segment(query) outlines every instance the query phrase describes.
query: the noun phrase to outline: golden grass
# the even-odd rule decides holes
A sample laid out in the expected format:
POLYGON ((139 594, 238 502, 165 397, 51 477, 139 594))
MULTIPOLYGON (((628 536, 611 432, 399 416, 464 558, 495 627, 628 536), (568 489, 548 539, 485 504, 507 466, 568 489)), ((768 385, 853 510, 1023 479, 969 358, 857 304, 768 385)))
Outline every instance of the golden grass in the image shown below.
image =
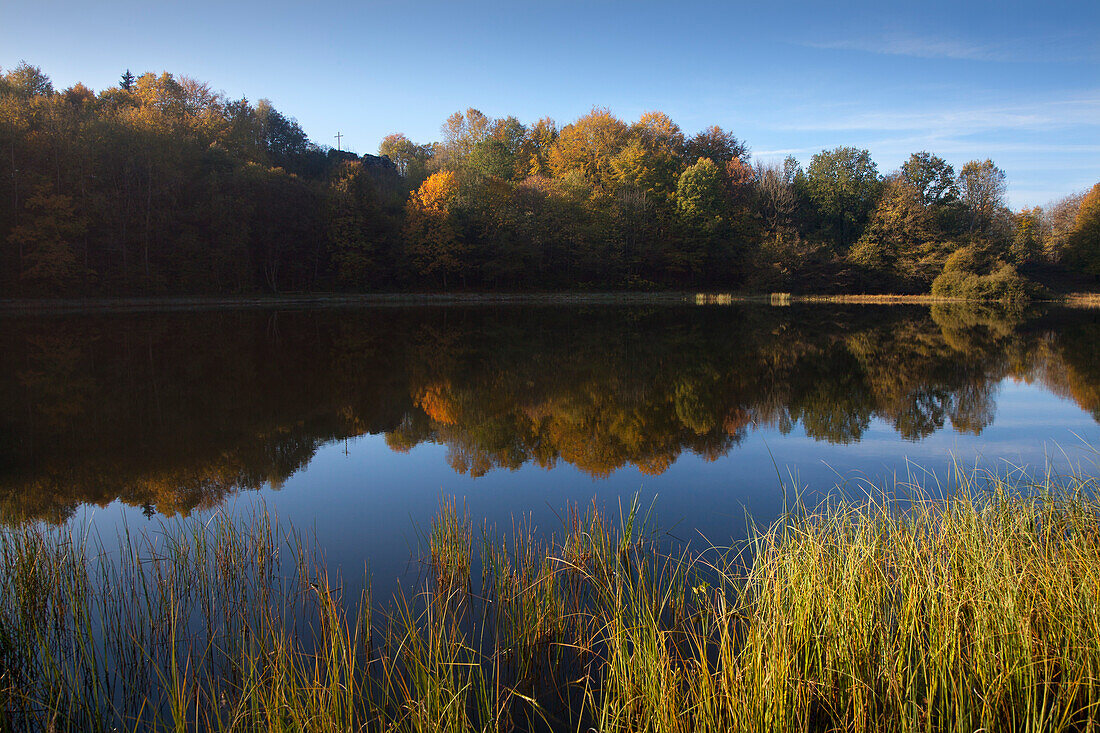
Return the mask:
POLYGON ((853 731, 1098 730, 1100 716, 1100 503, 1093 478, 1013 480, 961 475, 950 498, 836 500, 811 510, 800 506, 736 547, 669 552, 635 504, 612 518, 594 508, 570 511, 562 531, 547 541, 523 525, 506 538, 485 530, 475 542, 472 520, 448 501, 426 535, 423 583, 382 609, 369 596, 348 600, 305 541, 263 513, 241 520, 182 521, 146 538, 124 535, 111 553, 76 532, 21 527, 0 533, 0 728, 5 730, 476 731, 531 729, 622 731, 853 731))

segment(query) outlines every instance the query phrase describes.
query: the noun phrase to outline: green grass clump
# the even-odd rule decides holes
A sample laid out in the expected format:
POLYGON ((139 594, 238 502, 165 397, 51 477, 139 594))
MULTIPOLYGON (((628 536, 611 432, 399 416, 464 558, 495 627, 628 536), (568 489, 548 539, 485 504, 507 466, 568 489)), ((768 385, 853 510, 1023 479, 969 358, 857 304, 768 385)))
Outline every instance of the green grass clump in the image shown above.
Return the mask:
POLYGON ((547 538, 521 523, 506 536, 481 531, 449 501, 424 536, 422 581, 385 604, 346 598, 308 543, 264 513, 239 521, 220 516, 171 524, 157 534, 123 538, 110 550, 70 531, 22 528, 0 532, 0 730, 451 731, 558 730, 645 731, 1055 731, 1100 730, 1100 507, 1094 478, 1007 482, 988 477, 961 477, 949 498, 838 500, 790 513, 735 547, 669 551, 635 504, 612 519, 595 508, 570 510, 560 532, 547 538))

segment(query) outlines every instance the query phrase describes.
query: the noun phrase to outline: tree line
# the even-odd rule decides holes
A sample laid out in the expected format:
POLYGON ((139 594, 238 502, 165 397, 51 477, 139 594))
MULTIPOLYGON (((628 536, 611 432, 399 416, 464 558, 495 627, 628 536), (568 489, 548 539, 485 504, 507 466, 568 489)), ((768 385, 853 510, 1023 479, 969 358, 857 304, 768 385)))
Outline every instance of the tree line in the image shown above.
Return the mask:
POLYGON ((39 68, 23 63, 0 77, 0 194, 0 286, 8 296, 483 289, 722 288, 763 291, 929 292, 949 296, 1015 298, 1040 292, 1036 281, 1089 286, 1100 274, 1100 185, 1046 206, 1014 211, 1006 205, 1006 174, 990 160, 968 162, 958 170, 931 152, 915 152, 897 171, 881 174, 868 151, 845 146, 819 152, 804 167, 791 156, 781 163, 753 161, 744 142, 716 125, 690 136, 665 114, 652 111, 631 124, 600 108, 562 127, 548 118, 526 125, 514 117, 492 119, 474 108, 447 118, 439 142, 420 144, 399 133, 384 138, 377 155, 356 155, 312 143, 297 123, 265 101, 231 100, 201 82, 165 73, 124 74, 117 85, 97 93, 79 83, 60 92, 39 68))

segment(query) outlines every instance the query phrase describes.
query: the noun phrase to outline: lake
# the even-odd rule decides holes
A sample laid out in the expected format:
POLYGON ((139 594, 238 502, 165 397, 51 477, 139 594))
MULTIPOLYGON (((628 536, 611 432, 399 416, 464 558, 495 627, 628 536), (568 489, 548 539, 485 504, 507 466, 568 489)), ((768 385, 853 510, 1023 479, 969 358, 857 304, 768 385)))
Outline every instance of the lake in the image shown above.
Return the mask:
POLYGON ((813 503, 830 491, 865 492, 872 486, 918 482, 930 489, 949 491, 952 464, 1001 472, 1081 469, 1094 474, 1100 429, 1100 311, 1048 307, 1024 312, 958 306, 733 305, 528 305, 406 306, 0 316, 0 522, 68 523, 108 538, 121 528, 155 532, 178 516, 252 512, 260 504, 315 538, 330 568, 357 579, 369 567, 376 589, 388 588, 415 564, 417 537, 446 498, 456 497, 474 519, 505 530, 524 517, 545 533, 557 529, 568 505, 594 503, 614 511, 637 496, 675 541, 726 543, 745 534, 748 521, 773 522, 796 487, 813 503))

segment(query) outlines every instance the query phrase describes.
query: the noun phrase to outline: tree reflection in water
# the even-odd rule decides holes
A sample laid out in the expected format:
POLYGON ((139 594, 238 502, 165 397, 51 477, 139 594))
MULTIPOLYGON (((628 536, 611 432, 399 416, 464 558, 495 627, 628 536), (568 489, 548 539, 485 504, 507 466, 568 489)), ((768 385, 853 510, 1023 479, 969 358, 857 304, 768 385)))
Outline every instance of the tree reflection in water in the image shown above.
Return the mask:
POLYGON ((1028 313, 958 306, 868 308, 814 305, 780 309, 761 306, 617 308, 608 307, 400 308, 274 312, 257 311, 0 319, 0 469, 0 510, 5 521, 66 518, 82 503, 103 504, 116 500, 170 514, 216 505, 235 491, 280 485, 328 442, 383 432, 388 447, 401 452, 427 441, 446 445, 452 469, 477 477, 493 469, 566 462, 597 478, 630 464, 649 474, 660 474, 685 450, 711 460, 725 455, 754 429, 802 430, 817 441, 858 442, 874 419, 883 420, 907 440, 919 440, 945 427, 978 434, 995 419, 995 389, 1006 377, 1036 384, 1074 401, 1100 421, 1100 324, 1094 311, 1053 310, 1028 313))

